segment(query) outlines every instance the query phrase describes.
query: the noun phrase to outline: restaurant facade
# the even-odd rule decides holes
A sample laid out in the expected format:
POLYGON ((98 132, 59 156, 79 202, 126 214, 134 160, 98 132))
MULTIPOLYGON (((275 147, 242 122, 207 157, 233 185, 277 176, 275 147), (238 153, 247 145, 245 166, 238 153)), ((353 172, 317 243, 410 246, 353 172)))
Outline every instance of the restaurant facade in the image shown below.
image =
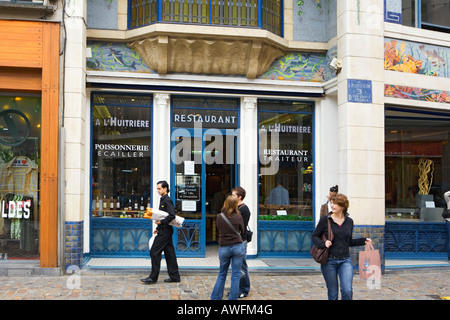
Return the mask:
MULTIPOLYGON (((148 257, 148 241, 155 225, 142 217, 146 207, 159 207, 156 182, 167 179, 178 215, 185 217, 184 225, 173 233, 177 257, 205 257, 207 248, 217 244, 215 218, 232 187, 241 186, 248 192, 244 200, 251 212, 249 227, 255 235, 248 247, 248 257, 310 257, 311 235, 319 218, 319 210, 330 187, 336 185, 350 200, 349 214, 355 222, 354 237, 371 237, 382 255, 382 268, 385 258, 445 259, 448 242, 441 214, 445 205, 442 194, 450 188, 448 139, 450 70, 448 63, 450 44, 449 27, 430 1, 248 1, 227 3, 175 1, 94 0, 66 3, 63 81, 64 109, 57 111, 60 145, 58 164, 62 177, 58 178, 60 205, 59 213, 59 267, 82 266, 85 259, 107 257, 148 257)), ((360 247, 351 251, 356 266, 360 247)))

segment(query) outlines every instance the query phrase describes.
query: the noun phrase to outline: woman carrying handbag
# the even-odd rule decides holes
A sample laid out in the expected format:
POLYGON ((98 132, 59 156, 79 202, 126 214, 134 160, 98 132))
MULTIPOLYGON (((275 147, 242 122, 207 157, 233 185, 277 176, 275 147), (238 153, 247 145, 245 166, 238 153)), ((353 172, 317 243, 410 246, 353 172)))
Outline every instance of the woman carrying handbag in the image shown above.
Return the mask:
POLYGON ((242 238, 241 236, 244 230, 244 224, 243 219, 237 207, 238 201, 237 197, 231 195, 226 198, 222 209, 222 213, 217 215, 216 224, 219 234, 219 255, 220 267, 217 279, 211 295, 211 300, 221 300, 223 296, 225 283, 229 266, 232 265, 231 286, 229 296, 229 300, 237 300, 239 291, 240 273, 243 259, 245 255, 245 249, 242 243, 242 238))
POLYGON ((347 211, 350 203, 344 194, 336 194, 331 200, 331 206, 332 210, 329 215, 321 217, 312 237, 314 245, 318 248, 329 248, 327 263, 321 264, 321 270, 327 286, 329 300, 338 300, 338 288, 340 284, 341 296, 342 300, 352 300, 353 265, 349 250, 349 246, 361 246, 372 240, 368 238, 361 238, 353 239, 352 236, 354 223, 352 219, 348 217, 347 211), (328 235, 328 225, 330 225, 333 235, 332 241, 328 240, 322 241, 322 234, 328 235))

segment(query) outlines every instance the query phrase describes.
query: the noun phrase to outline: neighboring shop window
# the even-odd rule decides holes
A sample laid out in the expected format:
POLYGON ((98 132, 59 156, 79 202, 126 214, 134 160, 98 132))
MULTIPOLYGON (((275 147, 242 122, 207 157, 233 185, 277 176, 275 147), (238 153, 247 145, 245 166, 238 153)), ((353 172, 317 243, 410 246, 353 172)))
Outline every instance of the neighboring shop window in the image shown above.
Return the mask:
POLYGON ((259 220, 294 220, 313 221, 312 201, 313 179, 313 104, 302 102, 268 101, 258 100, 259 156, 259 220))
POLYGON ((92 217, 142 218, 146 206, 150 205, 151 193, 150 179, 151 165, 151 116, 152 96, 96 93, 92 97, 92 209, 92 217))
POLYGON ((431 221, 442 222, 442 210, 446 205, 443 194, 450 189, 450 151, 449 147, 450 127, 450 113, 412 110, 391 107, 387 107, 385 125, 385 182, 386 220, 431 221))
POLYGON ((41 95, 35 95, 0 93, 0 202, 1 206, 0 225, 0 260, 15 259, 39 259, 40 222, 39 201, 39 183, 41 132, 41 95))

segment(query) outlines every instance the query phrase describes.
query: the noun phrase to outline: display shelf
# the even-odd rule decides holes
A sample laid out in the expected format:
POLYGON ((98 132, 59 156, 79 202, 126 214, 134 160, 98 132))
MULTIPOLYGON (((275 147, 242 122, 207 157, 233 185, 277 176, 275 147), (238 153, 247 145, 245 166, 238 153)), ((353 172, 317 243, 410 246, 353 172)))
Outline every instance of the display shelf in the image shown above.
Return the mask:
POLYGON ((92 210, 92 217, 97 218, 109 218, 107 217, 116 218, 143 218, 145 211, 139 210, 92 210))

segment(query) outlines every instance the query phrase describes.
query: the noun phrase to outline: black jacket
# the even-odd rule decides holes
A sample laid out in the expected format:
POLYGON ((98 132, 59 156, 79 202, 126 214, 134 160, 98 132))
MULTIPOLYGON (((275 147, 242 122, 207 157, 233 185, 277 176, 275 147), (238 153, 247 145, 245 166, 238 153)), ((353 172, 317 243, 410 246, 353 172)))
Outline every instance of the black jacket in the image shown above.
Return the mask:
POLYGON ((247 240, 247 228, 250 217, 250 211, 248 207, 248 206, 243 203, 238 208, 238 209, 242 216, 244 224, 244 230, 242 235, 242 239, 245 240, 247 240))
POLYGON ((173 227, 168 224, 174 219, 175 219, 175 210, 174 205, 172 200, 167 193, 166 195, 162 196, 160 200, 159 210, 164 211, 168 213, 168 215, 165 219, 161 220, 161 224, 157 227, 158 230, 169 227, 169 228, 173 227))
POLYGON ((345 258, 350 257, 349 248, 351 246, 361 246, 365 244, 366 238, 360 238, 354 239, 352 238, 353 228, 354 223, 352 219, 348 217, 346 213, 344 221, 341 226, 340 226, 334 222, 330 215, 324 216, 321 217, 312 237, 313 243, 319 248, 325 248, 325 242, 320 238, 324 232, 328 240, 328 223, 327 219, 330 219, 330 224, 334 237, 332 243, 332 245, 329 249, 329 254, 336 257, 341 258, 345 258))

